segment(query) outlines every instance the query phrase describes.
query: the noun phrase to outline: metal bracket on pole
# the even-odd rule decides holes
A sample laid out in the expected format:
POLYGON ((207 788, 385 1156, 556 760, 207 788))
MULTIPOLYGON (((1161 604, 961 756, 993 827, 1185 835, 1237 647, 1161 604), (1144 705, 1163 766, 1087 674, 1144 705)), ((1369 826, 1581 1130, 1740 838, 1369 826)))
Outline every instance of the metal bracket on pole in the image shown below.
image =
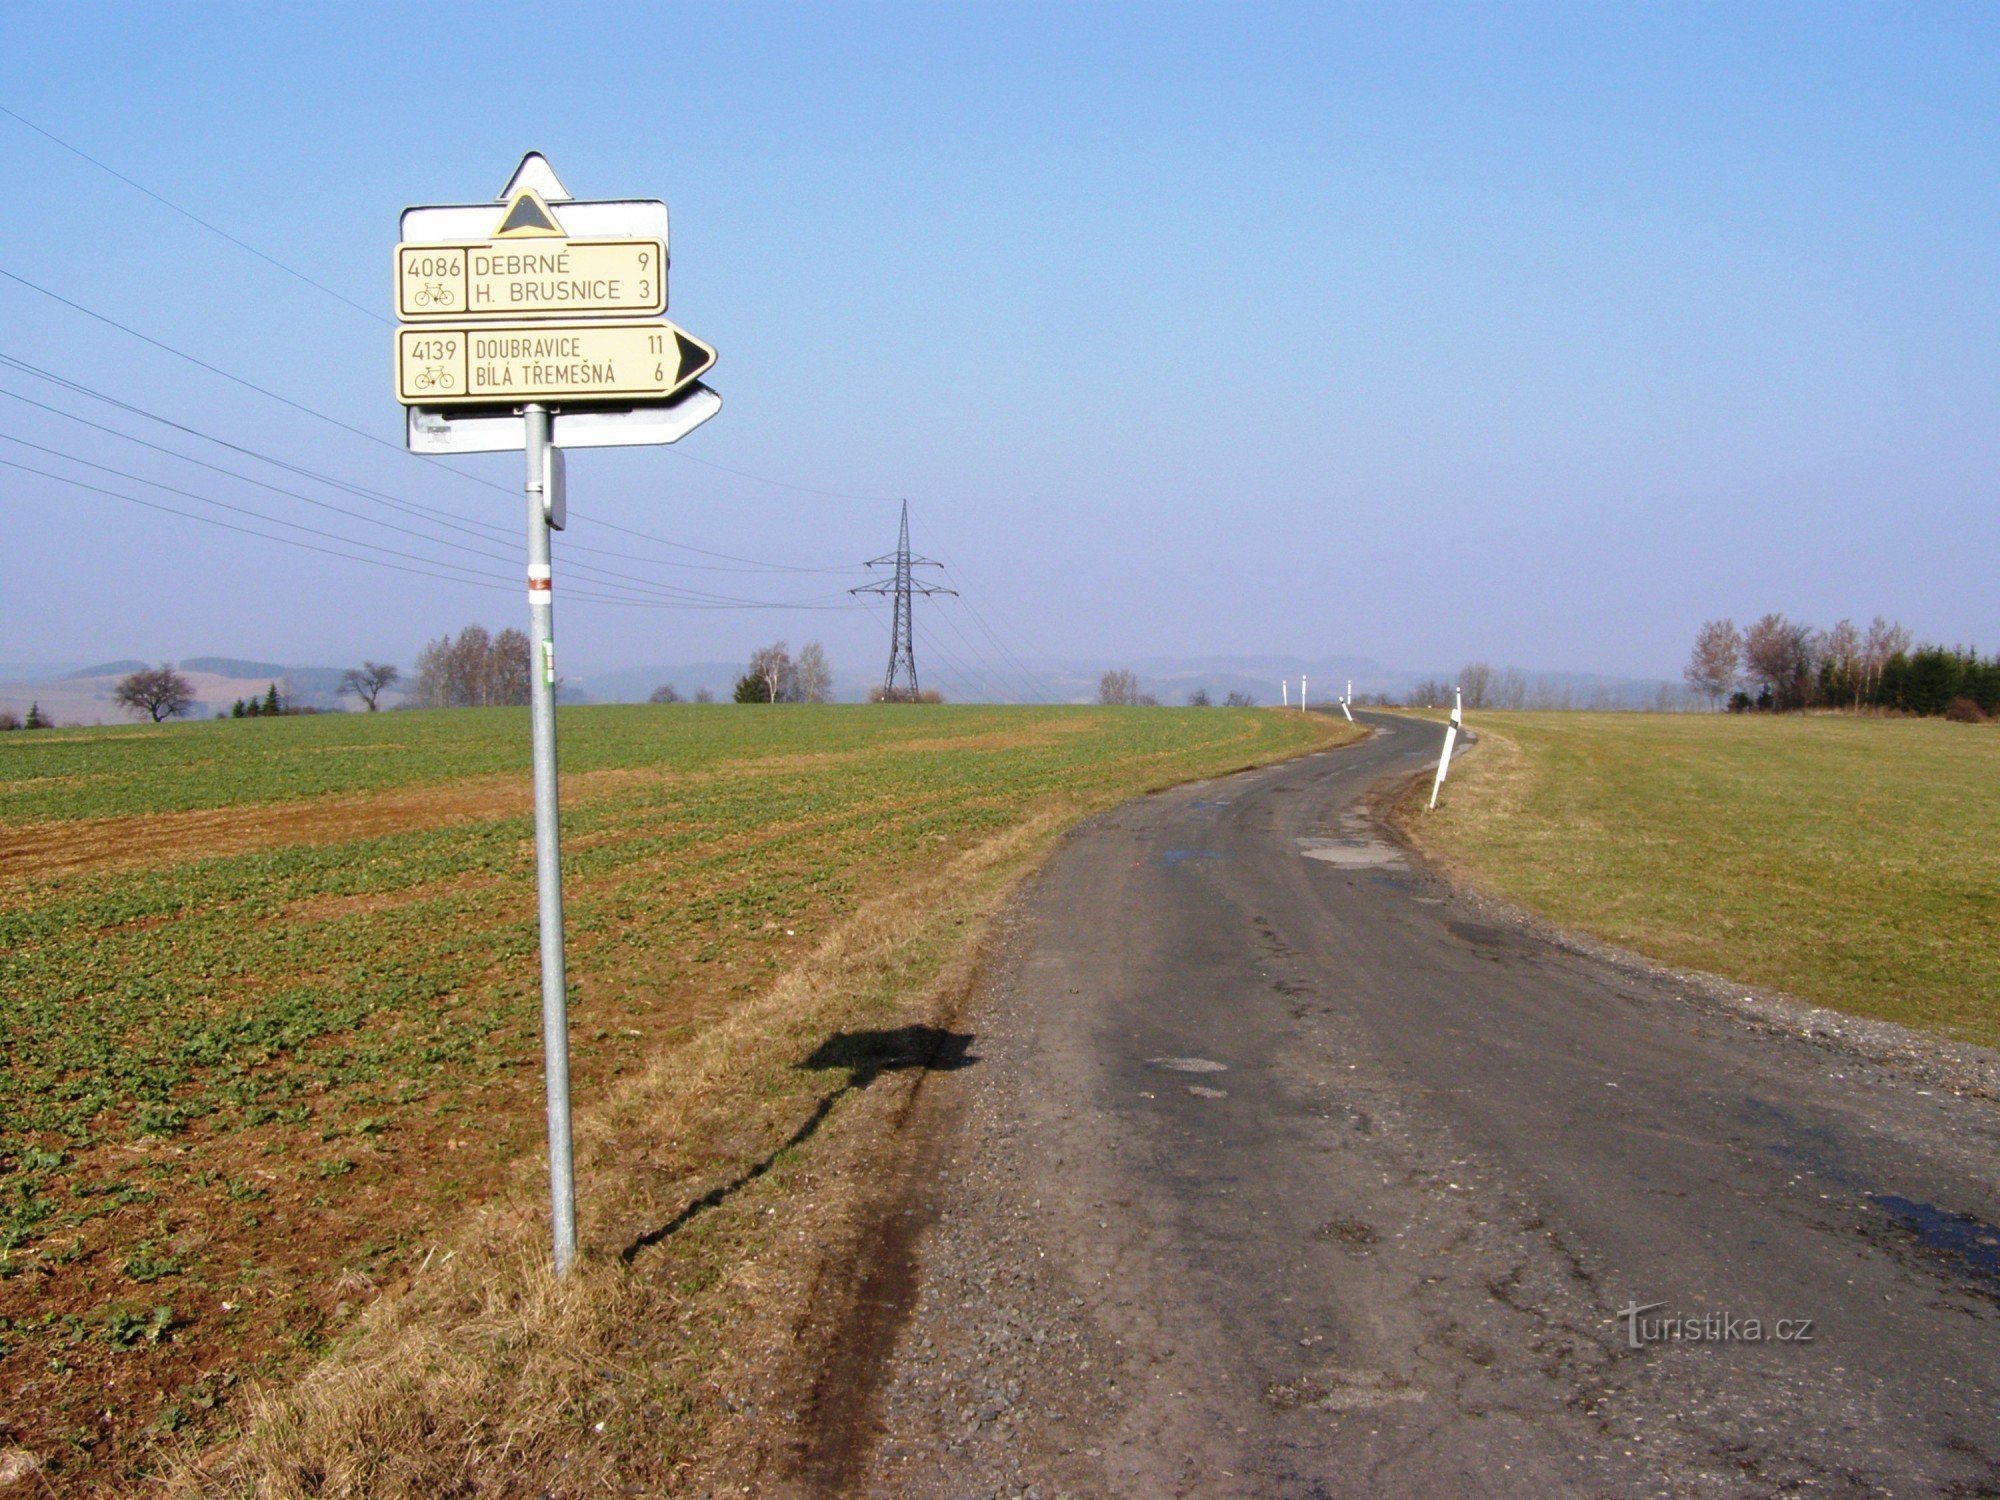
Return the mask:
POLYGON ((526 432, 526 480, 531 661, 530 669, 536 869, 539 905, 541 990, 555 1270, 566 1273, 574 1260, 577 1243, 572 1140, 558 798, 550 530, 552 502, 559 507, 562 473, 550 441, 551 416, 546 406, 530 405, 523 409, 526 432))

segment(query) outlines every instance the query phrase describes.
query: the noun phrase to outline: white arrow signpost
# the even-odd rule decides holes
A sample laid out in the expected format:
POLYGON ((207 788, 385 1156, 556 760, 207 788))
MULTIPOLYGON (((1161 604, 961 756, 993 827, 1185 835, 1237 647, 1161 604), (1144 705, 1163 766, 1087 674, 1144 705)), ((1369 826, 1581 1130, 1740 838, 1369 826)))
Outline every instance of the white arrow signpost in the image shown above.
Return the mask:
POLYGON ((396 383, 410 451, 426 455, 523 450, 526 476, 535 846, 540 925, 541 981, 555 1268, 566 1273, 577 1251, 559 838, 550 531, 566 526, 565 449, 674 442, 720 410, 722 400, 698 380, 717 359, 714 348, 659 316, 667 306, 668 222, 665 203, 652 200, 574 201, 541 154, 528 153, 494 203, 408 208, 396 252, 396 383))

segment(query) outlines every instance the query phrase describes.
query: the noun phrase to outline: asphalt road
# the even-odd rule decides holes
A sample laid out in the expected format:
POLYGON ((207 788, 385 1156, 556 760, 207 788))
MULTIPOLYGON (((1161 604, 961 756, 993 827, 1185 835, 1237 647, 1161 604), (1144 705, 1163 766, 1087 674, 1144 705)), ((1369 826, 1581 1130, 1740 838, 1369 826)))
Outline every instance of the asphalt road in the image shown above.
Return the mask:
POLYGON ((1395 846, 1365 808, 1366 796, 1436 758, 1438 728, 1383 716, 1368 743, 1133 803, 1080 829, 1018 904, 973 1045, 981 1065, 937 1078, 933 1106, 954 1133, 919 1204, 909 1292, 883 1302, 876 1446, 838 1486, 899 1494, 1269 1495, 2000 1494, 2000 1111, 1880 1065, 1745 1020, 1639 968, 1561 947, 1451 891, 1395 846))

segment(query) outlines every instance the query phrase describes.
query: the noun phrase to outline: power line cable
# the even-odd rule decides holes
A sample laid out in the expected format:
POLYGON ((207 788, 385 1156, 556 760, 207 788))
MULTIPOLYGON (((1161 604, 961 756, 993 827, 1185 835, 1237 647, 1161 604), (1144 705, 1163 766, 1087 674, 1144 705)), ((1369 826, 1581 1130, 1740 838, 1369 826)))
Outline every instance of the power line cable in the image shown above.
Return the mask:
POLYGON ((64 150, 256 258, 353 309, 383 324, 393 321, 248 243, 188 209, 107 164, 4 105, 0 105, 0 112, 64 150))
POLYGON ((412 512, 432 516, 455 526, 476 528, 512 539, 514 529, 429 506, 268 454, 161 414, 1 351, 0 364, 77 394, 84 395, 116 409, 303 477, 311 478, 361 498, 412 512))
MULTIPOLYGON (((977 665, 982 675, 989 676, 999 687, 998 699, 1003 702, 1016 697, 1018 685, 1010 686, 1006 681, 1005 671, 988 657, 984 651, 969 640, 941 608, 933 613, 952 633, 977 665)), ((934 634, 932 644, 936 644, 934 634)))
MULTIPOLYGON (((398 511, 461 530, 474 526, 493 534, 494 540, 512 540, 514 531, 488 522, 470 520, 263 453, 166 417, 8 355, 0 353, 0 363, 185 434, 398 511)), ((154 450, 314 504, 324 502, 156 444, 0 386, 1 395, 154 450)), ((723 568, 710 564, 640 556, 616 549, 598 548, 572 542, 565 549, 637 562, 702 571, 756 572, 764 570, 805 573, 853 573, 863 571, 859 568, 808 568, 779 564, 754 564, 740 568, 723 568)), ((661 544, 698 552, 705 551, 664 539, 647 537, 661 544)), ((357 517, 371 524, 385 524, 368 517, 357 517)), ((572 565, 587 571, 591 565, 579 563, 572 565)))
POLYGON ((456 583, 470 583, 486 587, 512 589, 513 585, 480 577, 459 577, 373 558, 364 557, 292 538, 275 536, 213 517, 187 511, 66 476, 52 473, 0 457, 0 465, 49 479, 81 489, 180 517, 266 540, 348 560, 456 583))
MULTIPOLYGON (((29 289, 253 391, 398 452, 408 452, 379 437, 245 379, 151 337, 15 273, 0 269, 1 274, 29 289)), ((394 322, 271 256, 74 147, 2 105, 0 111, 239 248, 379 322, 394 327, 394 322)), ((688 462, 791 491, 871 504, 890 503, 888 497, 867 495, 786 481, 676 450, 673 455, 688 462)), ((488 487, 502 488, 485 479, 454 470, 427 454, 410 455, 488 487)))
MULTIPOLYGON (((107 428, 99 429, 236 479, 373 526, 384 527, 434 545, 450 547, 481 558, 506 563, 515 561, 510 554, 491 552, 382 521, 338 505, 277 486, 154 445, 107 428)), ((0 433, 4 440, 120 478, 251 515, 274 524, 293 527, 354 545, 402 556, 415 556, 360 540, 326 532, 180 488, 12 435, 0 433)), ((591 584, 630 592, 643 591, 664 598, 718 604, 756 605, 781 608, 814 600, 756 600, 686 588, 587 564, 574 563, 570 565, 591 584)), ((423 558, 436 565, 453 566, 437 558, 423 558)), ((1 389, 0 394, 14 395, 1 389)))
MULTIPOLYGON (((288 397, 151 336, 5 268, 0 268, 0 276, 78 313, 203 370, 282 405, 396 453, 407 453, 407 449, 336 417, 288 397)), ((455 469, 426 454, 409 455, 469 482, 510 494, 513 490, 463 470, 455 469)))
MULTIPOLYGON (((21 439, 10 434, 0 434, 0 439, 110 475, 276 525, 287 527, 352 547, 358 547, 431 566, 473 571, 460 564, 363 541, 271 515, 243 506, 117 469, 21 439)), ((78 483, 70 477, 0 458, 11 467, 60 482, 78 483)))
MULTIPOLYGON (((518 582, 509 582, 450 563, 424 559, 434 567, 415 567, 375 557, 368 557, 292 537, 273 534, 9 460, 0 457, 0 466, 32 474, 72 487, 247 536, 353 562, 444 581, 512 593, 519 588, 518 582), (435 567, 453 568, 458 574, 433 571, 435 567)), ((743 608, 804 608, 818 610, 851 608, 850 604, 766 605, 729 605, 616 596, 578 589, 564 591, 569 601, 642 608, 704 610, 743 608)), ((298 525, 246 511, 254 517, 289 526, 298 525)), ((367 546, 346 538, 333 537, 348 546, 367 546)), ((198 494, 192 498, 220 504, 198 494)))

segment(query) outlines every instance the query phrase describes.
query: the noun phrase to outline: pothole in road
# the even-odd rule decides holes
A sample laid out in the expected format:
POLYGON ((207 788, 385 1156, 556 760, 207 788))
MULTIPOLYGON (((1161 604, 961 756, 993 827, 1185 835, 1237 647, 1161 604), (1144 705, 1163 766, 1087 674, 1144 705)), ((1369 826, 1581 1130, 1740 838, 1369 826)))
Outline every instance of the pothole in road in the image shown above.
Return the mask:
POLYGON ((1205 1099, 1223 1099, 1228 1097, 1227 1091, 1200 1085, 1187 1085, 1187 1092, 1193 1096, 1205 1099))
POLYGON ((1404 863, 1401 850, 1375 839, 1352 838, 1299 837, 1294 840, 1303 856, 1342 867, 1361 868, 1400 866, 1404 863))
POLYGON ((1147 1059, 1148 1065, 1176 1072, 1201 1074, 1227 1071, 1227 1064, 1199 1057, 1156 1057, 1147 1059))
POLYGON ((1264 1399, 1279 1410, 1310 1408, 1333 1411, 1367 1409, 1403 1402, 1423 1401, 1425 1394, 1421 1389, 1386 1373, 1366 1370, 1331 1368, 1287 1382, 1268 1384, 1264 1390, 1264 1399))
POLYGON ((1353 1247, 1365 1247, 1376 1243, 1378 1236, 1372 1227, 1362 1220, 1352 1217, 1340 1217, 1322 1224, 1317 1232, 1319 1237, 1353 1247))

